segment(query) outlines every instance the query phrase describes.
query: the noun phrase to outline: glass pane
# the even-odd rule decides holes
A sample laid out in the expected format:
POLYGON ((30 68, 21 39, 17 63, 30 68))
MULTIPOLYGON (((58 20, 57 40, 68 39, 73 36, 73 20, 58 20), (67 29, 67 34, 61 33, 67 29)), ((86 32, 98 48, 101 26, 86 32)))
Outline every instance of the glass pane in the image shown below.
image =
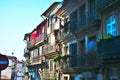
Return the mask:
POLYGON ((106 33, 108 34, 109 33, 115 36, 116 36, 117 31, 116 28, 116 20, 114 15, 109 17, 108 17, 106 21, 106 33))
POLYGON ((107 34, 111 32, 111 26, 107 26, 106 31, 107 34))
POLYGON ((117 21, 115 19, 115 15, 114 15, 112 16, 111 17, 111 21, 113 22, 117 21))
POLYGON ((112 26, 112 30, 115 31, 116 31, 116 25, 114 23, 112 26))

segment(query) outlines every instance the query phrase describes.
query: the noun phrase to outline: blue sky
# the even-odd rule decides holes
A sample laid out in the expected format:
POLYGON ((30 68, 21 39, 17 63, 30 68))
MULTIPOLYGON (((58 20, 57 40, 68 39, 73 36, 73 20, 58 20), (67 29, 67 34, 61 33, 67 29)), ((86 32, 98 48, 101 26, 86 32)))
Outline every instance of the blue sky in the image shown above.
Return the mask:
POLYGON ((0 53, 6 54, 7 55, 11 55, 12 52, 14 52, 14 56, 15 56, 20 60, 25 58, 23 58, 25 43, 23 41, 24 35, 25 33, 30 32, 43 20, 40 16, 53 2, 58 1, 63 1, 61 0, 0 0, 0 38, 1 36, 0 41, 0 53))

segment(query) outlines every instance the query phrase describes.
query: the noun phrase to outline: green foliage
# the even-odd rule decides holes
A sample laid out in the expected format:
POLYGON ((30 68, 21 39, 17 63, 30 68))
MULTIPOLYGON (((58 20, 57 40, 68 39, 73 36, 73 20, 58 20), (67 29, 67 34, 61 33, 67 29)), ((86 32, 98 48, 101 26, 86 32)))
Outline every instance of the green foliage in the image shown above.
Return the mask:
POLYGON ((16 67, 13 65, 11 66, 10 66, 12 70, 16 67))
MULTIPOLYGON (((103 36, 103 39, 110 39, 114 37, 114 36, 110 34, 107 34, 103 36)), ((97 42, 100 42, 101 39, 97 38, 97 42)))
POLYGON ((105 35, 104 34, 103 39, 108 39, 113 38, 113 35, 109 34, 105 35))
POLYGON ((53 61, 56 62, 61 60, 61 56, 55 56, 53 61))

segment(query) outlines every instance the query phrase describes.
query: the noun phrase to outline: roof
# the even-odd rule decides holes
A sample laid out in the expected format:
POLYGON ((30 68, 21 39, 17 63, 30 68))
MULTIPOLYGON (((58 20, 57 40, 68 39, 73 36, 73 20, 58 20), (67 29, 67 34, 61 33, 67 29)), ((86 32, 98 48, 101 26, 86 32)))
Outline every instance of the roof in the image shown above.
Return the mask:
POLYGON ((54 2, 42 15, 43 16, 48 17, 51 12, 62 2, 54 2))
POLYGON ((54 13, 58 15, 58 13, 59 15, 62 10, 63 10, 63 6, 62 6, 54 13))

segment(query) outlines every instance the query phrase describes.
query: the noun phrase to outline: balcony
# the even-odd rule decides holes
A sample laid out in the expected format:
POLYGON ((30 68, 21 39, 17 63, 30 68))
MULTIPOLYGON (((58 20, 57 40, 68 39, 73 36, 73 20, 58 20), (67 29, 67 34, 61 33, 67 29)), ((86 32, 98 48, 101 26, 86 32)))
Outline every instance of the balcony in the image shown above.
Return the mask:
POLYGON ((53 56, 52 54, 56 53, 57 49, 56 45, 54 43, 53 45, 49 44, 50 45, 44 45, 44 47, 43 51, 44 55, 49 54, 47 55, 51 54, 53 56))
POLYGON ((95 68, 97 65, 97 64, 96 60, 97 62, 96 58, 96 54, 94 53, 90 53, 92 54, 82 54, 74 56, 70 56, 69 59, 63 60, 63 62, 61 62, 61 65, 63 66, 61 66, 63 73, 75 72, 79 73, 79 72, 91 69, 95 68))
POLYGON ((46 50, 48 50, 45 52, 49 53, 56 52, 56 48, 55 45, 47 45, 46 49, 47 48, 46 50))
POLYGON ((32 40, 27 43, 27 48, 29 49, 33 47, 34 47, 34 40, 32 40))
POLYGON ((43 57, 41 56, 35 56, 37 57, 30 58, 30 61, 31 65, 40 64, 42 63, 43 57))
POLYGON ((86 54, 80 54, 78 57, 78 66, 81 67, 86 68, 95 67, 96 65, 96 52, 94 53, 92 53, 88 54, 90 53, 86 54))
POLYGON ((42 34, 36 38, 36 44, 34 45, 37 45, 43 42, 44 40, 44 34, 42 34))
POLYGON ((98 51, 97 53, 98 59, 107 59, 116 58, 120 57, 120 36, 117 36, 117 37, 110 39, 104 39, 99 42, 98 41, 97 50, 98 48, 97 52, 98 51))
POLYGON ((41 57, 43 56, 37 56, 32 59, 33 61, 32 62, 33 64, 37 64, 42 63, 43 58, 41 57))
POLYGON ((97 4, 98 11, 102 12, 103 11, 110 9, 112 6, 113 9, 117 7, 118 6, 119 6, 120 1, 118 0, 97 0, 98 6, 97 4))
POLYGON ((55 73, 54 72, 44 71, 43 74, 42 78, 45 80, 55 80, 56 76, 55 78, 55 73))
POLYGON ((82 54, 75 56, 71 56, 70 61, 70 67, 74 68, 78 68, 76 67, 81 68, 87 68, 96 66, 96 54, 94 53, 90 54, 82 54))

